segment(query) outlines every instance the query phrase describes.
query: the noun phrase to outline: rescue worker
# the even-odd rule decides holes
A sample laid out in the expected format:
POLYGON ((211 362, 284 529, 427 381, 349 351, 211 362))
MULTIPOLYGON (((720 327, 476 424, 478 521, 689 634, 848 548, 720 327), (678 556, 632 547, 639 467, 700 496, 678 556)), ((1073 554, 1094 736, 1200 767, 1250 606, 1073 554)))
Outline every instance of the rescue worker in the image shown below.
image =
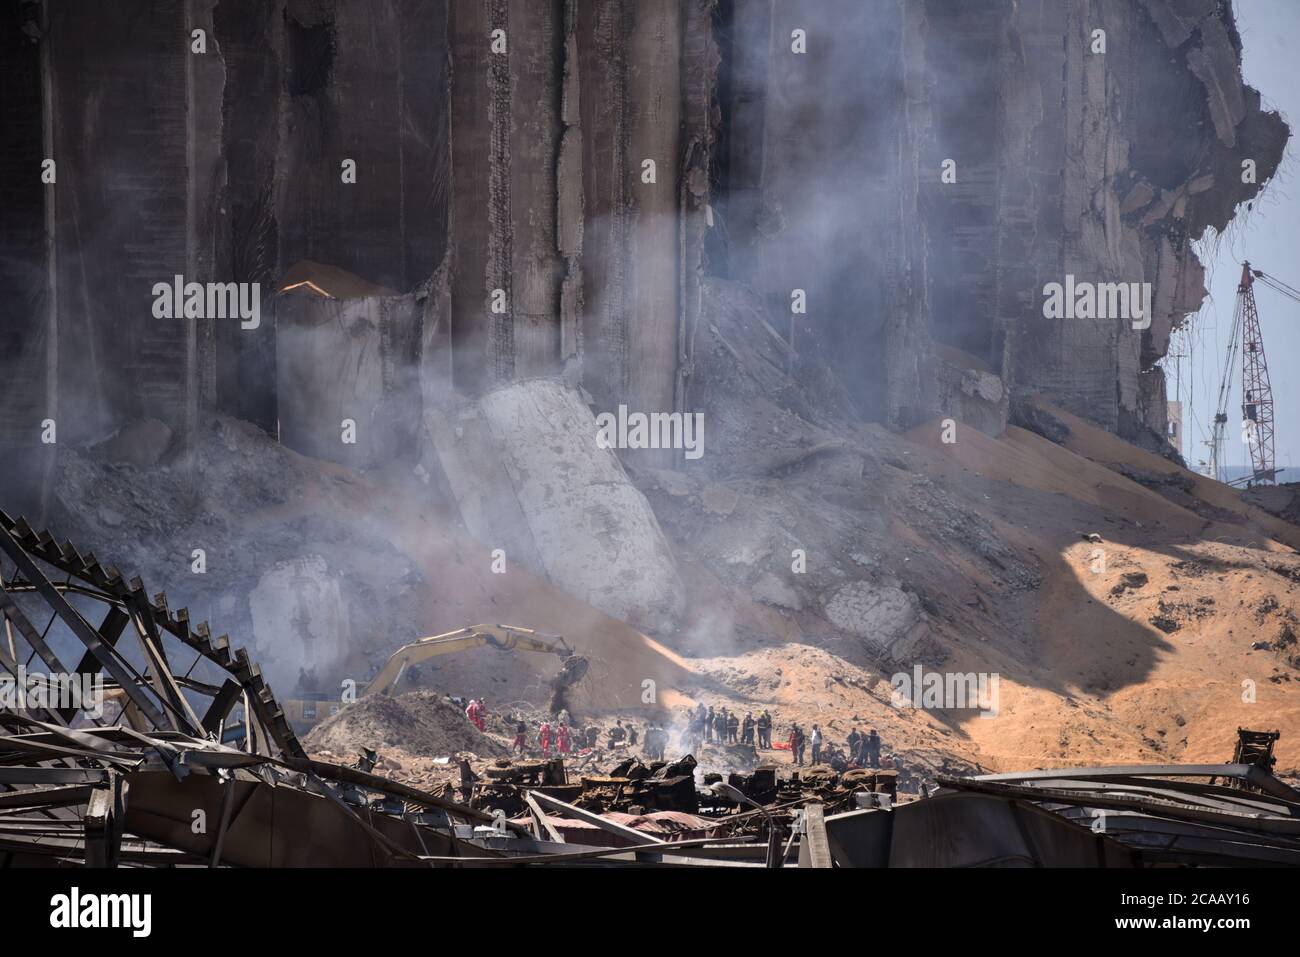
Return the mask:
POLYGON ((846 739, 846 744, 848 756, 851 763, 859 763, 858 758, 859 743, 862 737, 857 728, 855 726, 850 732, 846 739))
POLYGON ((872 728, 867 737, 864 751, 867 759, 871 767, 876 768, 880 768, 881 739, 876 729, 872 728))
POLYGON ((539 741, 542 752, 544 758, 549 757, 549 753, 552 734, 552 728, 548 721, 543 721, 539 731, 539 741))
POLYGON ((812 726, 811 741, 812 750, 811 763, 816 765, 821 763, 822 740, 822 734, 818 724, 814 723, 812 726))
POLYGON ((741 744, 754 745, 754 739, 755 721, 751 712, 747 712, 742 724, 741 740, 741 744))
POLYGON ((626 732, 619 719, 615 727, 609 730, 608 737, 607 748, 612 749, 617 745, 622 743, 626 738, 626 732))
POLYGON ((759 717, 757 721, 757 727, 759 739, 759 748, 771 749, 772 745, 771 740, 772 718, 769 712, 765 709, 759 717))
POLYGON ((646 749, 648 755, 654 760, 663 760, 666 741, 666 732, 656 724, 652 724, 648 728, 645 735, 646 749))
POLYGON ((726 722, 727 732, 727 740, 729 744, 734 744, 738 743, 739 719, 735 713, 728 713, 726 722))
POLYGON ((700 714, 696 713, 690 717, 687 728, 688 742, 689 749, 693 752, 698 752, 702 745, 704 730, 704 719, 700 714))
POLYGON ((788 740, 792 756, 792 763, 798 765, 802 765, 801 749, 801 732, 797 725, 792 725, 788 740))
POLYGON ((861 767, 865 768, 870 765, 870 761, 868 753, 868 736, 865 732, 860 735, 858 746, 858 762, 861 767))
POLYGON ((570 733, 569 729, 565 723, 561 722, 558 727, 556 736, 557 746, 557 752, 562 755, 566 755, 570 753, 570 733))
POLYGON ((474 725, 481 732, 485 730, 484 713, 485 707, 484 703, 477 699, 471 699, 465 710, 466 716, 474 725))
POLYGON ((516 727, 516 732, 513 747, 516 754, 523 754, 526 750, 526 738, 527 728, 525 723, 521 717, 517 722, 516 727))
POLYGON ((704 724, 705 743, 712 743, 714 733, 716 718, 714 710, 711 705, 708 709, 704 724))

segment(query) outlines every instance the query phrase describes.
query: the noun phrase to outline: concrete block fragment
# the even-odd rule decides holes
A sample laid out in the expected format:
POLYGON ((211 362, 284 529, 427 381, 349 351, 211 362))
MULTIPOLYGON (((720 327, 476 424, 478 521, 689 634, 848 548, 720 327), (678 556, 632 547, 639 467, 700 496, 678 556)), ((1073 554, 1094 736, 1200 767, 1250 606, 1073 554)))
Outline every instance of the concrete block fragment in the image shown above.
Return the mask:
POLYGON ((835 626, 869 641, 876 652, 890 652, 917 621, 920 613, 918 598, 915 594, 903 591, 897 584, 886 582, 876 583, 861 580, 850 582, 837 588, 823 598, 823 610, 827 619, 835 626))
POLYGON ((558 379, 542 378, 513 383, 487 393, 459 415, 461 433, 436 420, 446 415, 440 411, 429 415, 429 433, 469 531, 492 548, 503 539, 518 542, 522 560, 564 590, 611 615, 651 631, 672 627, 682 609, 682 588, 674 558, 647 500, 628 478, 615 452, 596 446, 596 420, 577 391, 558 379))

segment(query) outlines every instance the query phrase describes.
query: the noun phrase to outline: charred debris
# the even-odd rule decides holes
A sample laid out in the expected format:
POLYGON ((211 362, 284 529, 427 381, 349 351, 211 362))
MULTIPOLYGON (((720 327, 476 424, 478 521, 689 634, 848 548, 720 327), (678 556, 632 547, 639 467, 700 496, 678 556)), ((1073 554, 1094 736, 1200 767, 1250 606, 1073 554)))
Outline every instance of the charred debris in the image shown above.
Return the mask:
POLYGON ((463 764, 461 787, 434 794, 376 775, 373 751, 351 766, 310 759, 254 661, 159 594, 150 597, 142 581, 0 511, 0 676, 11 691, 0 712, 0 866, 174 867, 313 866, 478 867, 559 865, 740 867, 1073 866, 1300 864, 1300 793, 1272 774, 1275 733, 1242 730, 1232 763, 1051 770, 946 778, 919 800, 898 803, 896 771, 757 768, 748 774, 701 775, 692 755, 646 764, 634 757, 605 770, 559 759, 514 763, 501 758, 478 774, 463 764), (954 839, 935 843, 936 828, 954 839), (38 672, 69 677, 51 682, 38 672))

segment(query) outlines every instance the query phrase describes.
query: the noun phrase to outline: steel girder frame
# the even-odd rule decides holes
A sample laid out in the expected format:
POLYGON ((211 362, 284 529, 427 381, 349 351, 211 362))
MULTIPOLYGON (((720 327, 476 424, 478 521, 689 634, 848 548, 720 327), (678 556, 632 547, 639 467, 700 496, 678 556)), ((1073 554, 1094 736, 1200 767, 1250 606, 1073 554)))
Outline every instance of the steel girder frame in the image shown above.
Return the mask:
MULTIPOLYGON (((213 638, 206 622, 191 628, 187 609, 171 612, 162 591, 149 600, 139 577, 127 582, 114 566, 102 567, 93 554, 82 555, 70 542, 60 546, 48 532, 38 532, 0 510, 0 554, 14 561, 21 578, 0 584, 0 606, 29 643, 41 636, 25 619, 10 593, 37 591, 73 634, 87 646, 77 672, 105 669, 155 731, 176 730, 204 737, 204 725, 191 709, 167 663, 163 639, 164 632, 226 672, 245 694, 253 713, 245 718, 250 726, 255 716, 262 737, 274 745, 275 753, 303 758, 304 752, 258 668, 244 649, 231 649, 227 636, 213 638), (124 624, 132 624, 148 665, 148 681, 127 662, 116 647, 124 624), (88 622, 66 599, 69 592, 99 600, 109 611, 99 629, 88 622), (64 583, 54 584, 39 567, 37 559, 67 576, 64 583)), ((41 653, 33 646, 47 666, 62 673, 73 673, 49 652, 41 653)), ((204 688, 191 681, 187 687, 217 701, 219 689, 204 688)), ((226 694, 225 698, 232 704, 235 696, 226 694)))
POLYGON ((118 570, 0 511, 0 675, 16 680, 21 670, 38 659, 54 676, 108 676, 105 685, 123 698, 122 725, 108 727, 76 707, 50 706, 29 711, 0 709, 0 865, 83 864, 89 866, 144 865, 325 866, 444 865, 471 850, 477 857, 494 856, 455 838, 456 822, 489 823, 489 815, 357 769, 310 760, 257 668, 243 649, 232 650, 225 635, 214 639, 205 622, 191 628, 186 609, 172 613, 162 592, 149 599, 139 578, 127 581, 118 570), (246 701, 244 750, 220 744, 220 732, 233 704, 246 701), (69 668, 47 638, 57 621, 85 647, 75 667, 69 668), (167 637, 196 654, 188 671, 178 677, 169 663, 167 637), (201 659, 218 667, 225 676, 219 685, 189 678, 201 659), (72 601, 72 596, 101 603, 106 613, 96 626, 72 601), (130 625, 144 670, 133 665, 120 642, 130 625), (38 598, 50 620, 40 629, 28 615, 38 598), (377 809, 384 803, 405 808, 400 814, 377 809))

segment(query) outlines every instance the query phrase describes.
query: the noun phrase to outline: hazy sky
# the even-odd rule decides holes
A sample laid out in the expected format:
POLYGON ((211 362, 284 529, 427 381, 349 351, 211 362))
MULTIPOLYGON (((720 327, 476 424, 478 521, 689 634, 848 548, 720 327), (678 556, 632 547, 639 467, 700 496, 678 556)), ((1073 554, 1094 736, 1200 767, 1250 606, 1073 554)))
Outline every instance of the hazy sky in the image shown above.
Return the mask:
MULTIPOLYGON (((1182 398, 1192 406, 1185 411, 1184 456, 1192 467, 1209 455, 1204 443, 1213 417, 1231 327, 1241 260, 1246 259, 1257 267, 1300 289, 1300 188, 1294 135, 1280 170, 1250 212, 1231 226, 1212 253, 1204 253, 1210 296, 1184 336, 1176 337, 1170 351, 1191 354, 1181 360, 1182 398)), ((1244 73, 1247 83, 1261 91, 1265 108, 1278 111, 1294 125, 1300 121, 1300 85, 1295 76, 1300 54, 1300 0, 1236 0, 1234 5, 1244 47, 1244 73)), ((1280 481, 1300 482, 1300 336, 1300 305, 1257 283, 1255 293, 1274 395, 1276 464, 1285 468, 1280 481)), ((1245 465, 1250 457, 1240 438, 1240 355, 1233 370, 1225 460, 1228 465, 1245 465)), ((1170 397, 1174 398, 1174 361, 1166 360, 1170 397)))

